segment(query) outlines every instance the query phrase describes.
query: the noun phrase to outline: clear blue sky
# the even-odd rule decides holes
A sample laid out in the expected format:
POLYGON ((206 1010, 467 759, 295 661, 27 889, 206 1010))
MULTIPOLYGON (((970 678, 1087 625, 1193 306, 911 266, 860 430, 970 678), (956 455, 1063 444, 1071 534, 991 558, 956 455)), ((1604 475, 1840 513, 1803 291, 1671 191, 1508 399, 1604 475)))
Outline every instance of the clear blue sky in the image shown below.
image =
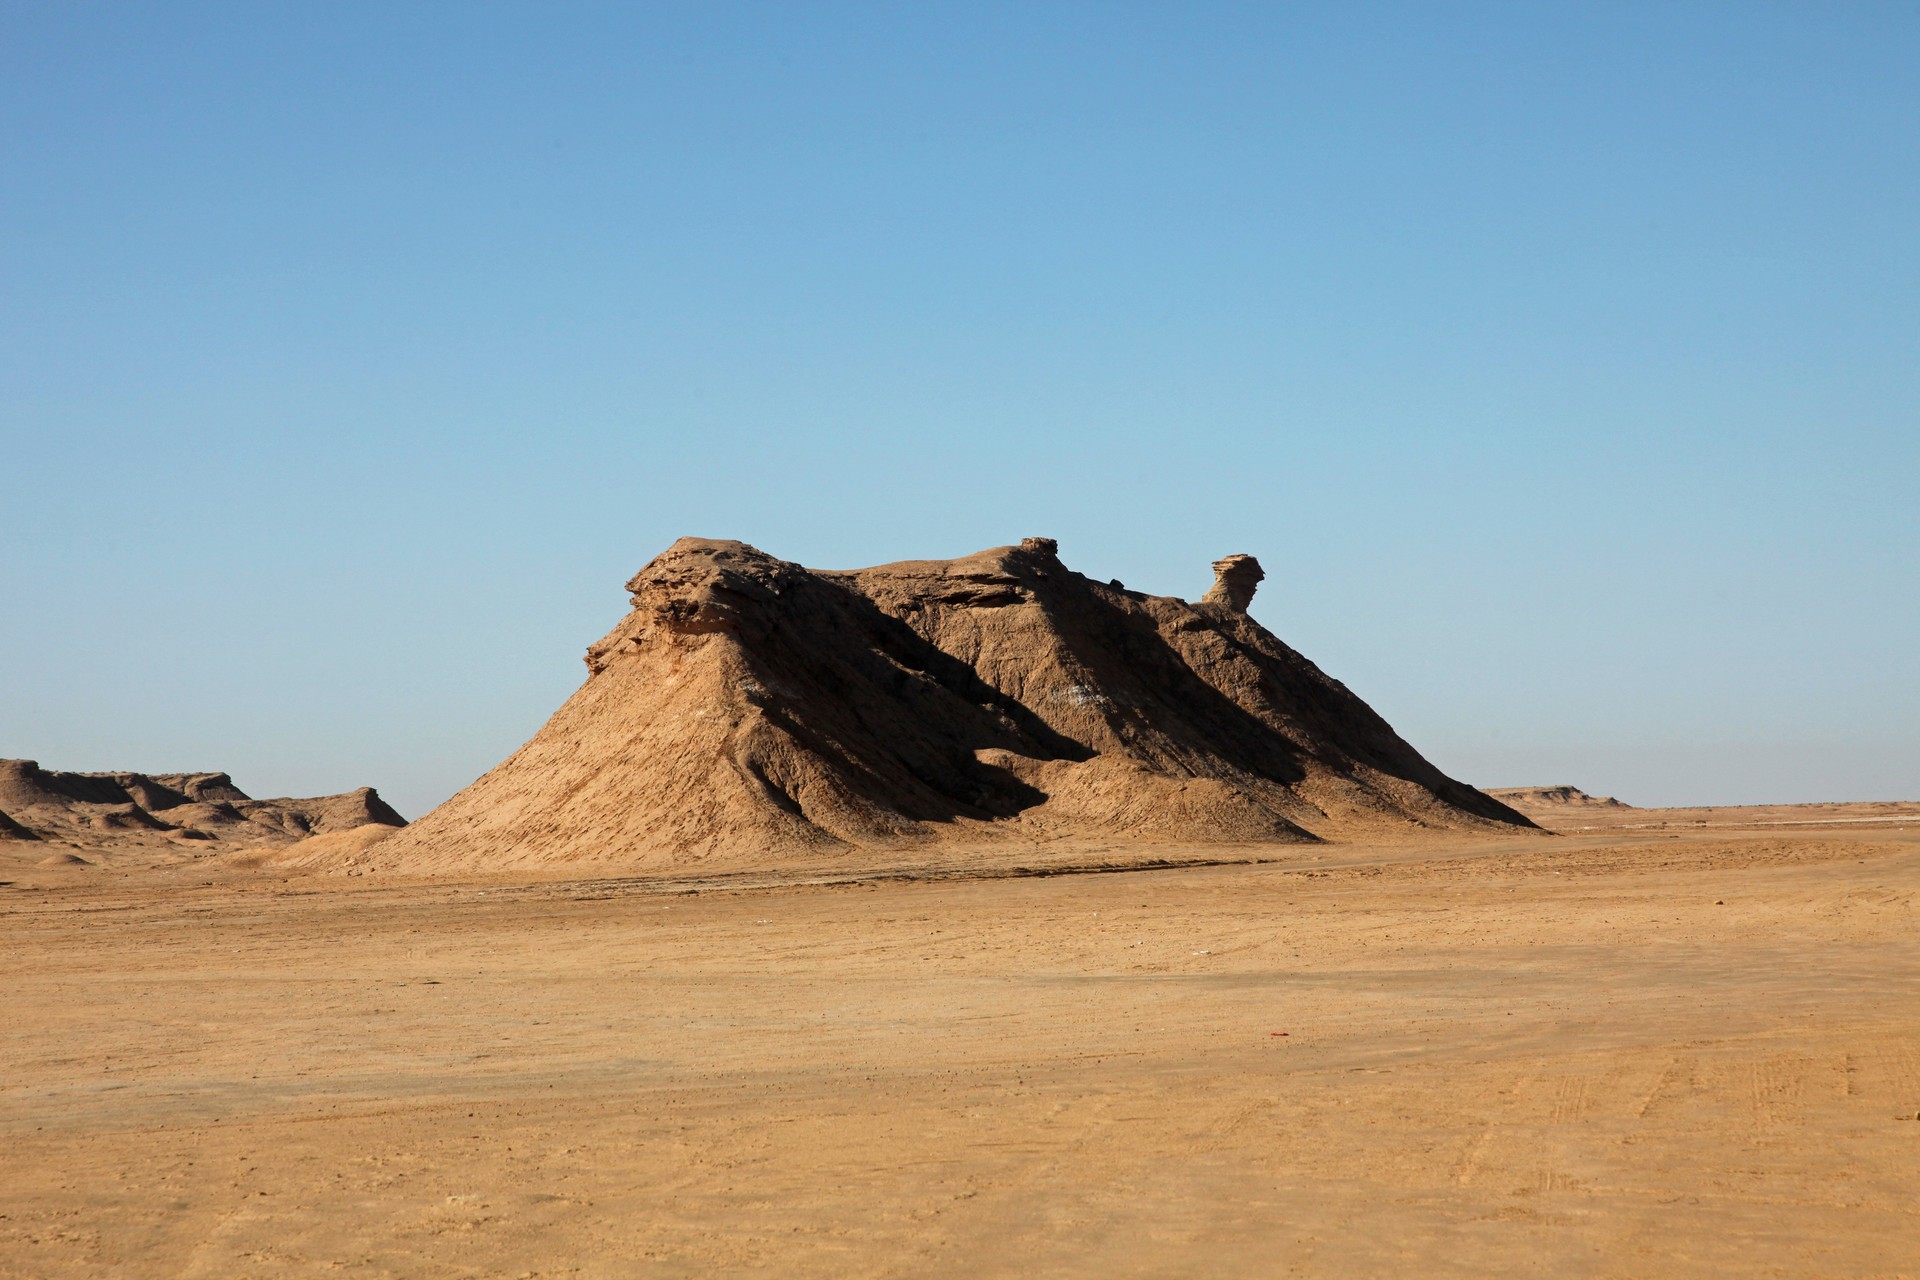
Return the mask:
POLYGON ((199 4, 13 3, 0 12, 0 751, 60 768, 227 769, 254 794, 312 794, 371 782, 414 816, 517 747, 584 677, 579 654, 624 613, 623 579, 680 534, 741 537, 787 559, 837 568, 1055 535, 1070 566, 1156 592, 1198 596, 1218 554, 1253 551, 1269 570, 1255 616, 1361 694, 1444 769, 1481 785, 1570 782, 1644 804, 1920 797, 1920 8, 1908 3, 1166 4, 199 4))

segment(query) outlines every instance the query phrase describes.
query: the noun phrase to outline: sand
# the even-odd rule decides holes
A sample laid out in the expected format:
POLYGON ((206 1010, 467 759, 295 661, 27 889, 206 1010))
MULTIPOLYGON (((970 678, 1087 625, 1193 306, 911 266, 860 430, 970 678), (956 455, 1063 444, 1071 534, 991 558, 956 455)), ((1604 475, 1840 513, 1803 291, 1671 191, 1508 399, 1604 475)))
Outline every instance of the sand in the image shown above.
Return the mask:
POLYGON ((1920 802, 1905 801, 1643 808, 1604 801, 1597 805, 1523 805, 1524 811, 1547 829, 1566 832, 1696 829, 1765 829, 1859 825, 1920 825, 1920 802))
POLYGON ((1280 863, 1053 877, 781 883, 681 894, 692 880, 394 882, 213 868, 38 867, 24 850, 0 871, 9 1032, 0 1042, 0 1275, 9 1276, 1457 1276, 1908 1276, 1920 1273, 1920 823, 1897 814, 1868 823, 1591 832, 1292 847, 1280 863))

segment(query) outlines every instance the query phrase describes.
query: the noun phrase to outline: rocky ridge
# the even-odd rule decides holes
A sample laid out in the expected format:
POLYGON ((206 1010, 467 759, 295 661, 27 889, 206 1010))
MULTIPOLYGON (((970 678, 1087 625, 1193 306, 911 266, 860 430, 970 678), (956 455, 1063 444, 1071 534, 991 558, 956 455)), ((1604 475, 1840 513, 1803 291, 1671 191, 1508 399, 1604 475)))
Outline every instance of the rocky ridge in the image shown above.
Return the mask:
POLYGON ((401 827, 406 821, 370 787, 324 797, 254 799, 238 788, 224 772, 149 774, 134 772, 81 773, 45 770, 33 759, 0 759, 0 841, 32 842, 96 852, 177 847, 219 850, 289 845, 312 836, 370 826, 401 827))
POLYGON ((1485 793, 1523 812, 1584 808, 1629 809, 1634 807, 1612 797, 1592 795, 1570 785, 1509 788, 1488 788, 1485 793))

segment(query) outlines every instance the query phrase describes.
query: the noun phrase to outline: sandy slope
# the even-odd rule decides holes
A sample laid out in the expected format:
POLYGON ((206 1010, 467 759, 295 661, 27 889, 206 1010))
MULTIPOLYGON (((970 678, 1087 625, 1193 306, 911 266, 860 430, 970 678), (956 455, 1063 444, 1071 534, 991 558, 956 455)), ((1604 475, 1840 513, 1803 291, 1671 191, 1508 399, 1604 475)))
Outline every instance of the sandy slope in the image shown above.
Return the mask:
POLYGON ((1898 1276, 1920 1273, 1919 824, 1822 830, 1528 837, 1382 849, 1307 846, 1292 865, 672 895, 640 882, 380 886, 334 878, 21 867, 0 894, 10 1033, 0 1041, 0 1276, 857 1276, 934 1275, 1898 1276))

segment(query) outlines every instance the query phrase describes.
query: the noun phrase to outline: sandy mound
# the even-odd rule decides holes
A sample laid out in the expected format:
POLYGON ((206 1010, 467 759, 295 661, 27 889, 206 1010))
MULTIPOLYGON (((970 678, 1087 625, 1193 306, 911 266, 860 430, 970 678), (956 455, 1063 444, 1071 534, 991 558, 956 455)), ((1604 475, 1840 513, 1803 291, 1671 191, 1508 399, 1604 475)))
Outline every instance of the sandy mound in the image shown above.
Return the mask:
POLYGON ((732 865, 939 843, 1120 837, 1199 841, 1303 841, 1384 829, 1530 826, 1521 814, 1438 772, 1354 695, 1252 621, 1243 611, 1261 574, 1251 556, 1223 559, 1214 591, 1198 605, 1095 582, 1066 568, 1046 538, 949 561, 907 562, 854 571, 811 571, 737 542, 682 539, 628 582, 633 612, 587 653, 588 681, 525 746, 465 791, 360 859, 365 865, 424 872, 588 864, 653 868, 732 865))
POLYGON ((94 866, 92 862, 76 854, 70 853, 56 853, 39 860, 37 865, 43 867, 78 866, 94 866))
POLYGON ((32 760, 0 760, 0 839, 59 839, 87 849, 167 848, 185 840, 209 849, 242 848, 293 843, 318 833, 346 832, 373 822, 391 829, 406 822, 368 787, 324 798, 253 800, 224 773, 167 774, 113 773, 73 773, 44 770, 32 760))
POLYGON ((1550 811, 1580 808, 1632 809, 1633 807, 1611 797, 1593 796, 1571 785, 1487 789, 1486 794, 1530 816, 1537 811, 1550 811))
POLYGON ((390 825, 370 823, 343 830, 337 830, 315 835, 287 846, 259 851, 252 856, 260 863, 278 866, 326 866, 353 859, 397 833, 400 828, 390 825))

